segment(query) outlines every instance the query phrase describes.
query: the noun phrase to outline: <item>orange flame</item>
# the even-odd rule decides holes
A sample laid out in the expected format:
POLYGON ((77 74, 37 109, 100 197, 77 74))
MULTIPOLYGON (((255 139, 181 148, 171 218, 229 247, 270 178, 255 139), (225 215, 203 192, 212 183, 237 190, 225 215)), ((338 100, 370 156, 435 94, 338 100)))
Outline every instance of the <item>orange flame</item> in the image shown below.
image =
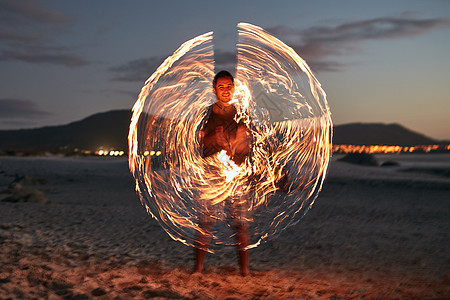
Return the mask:
POLYGON ((260 28, 249 24, 239 23, 238 62, 232 103, 237 109, 236 119, 245 123, 250 130, 253 142, 251 154, 239 167, 230 160, 224 151, 204 159, 201 155, 201 139, 198 134, 208 109, 215 99, 212 89, 214 71, 212 33, 203 34, 185 43, 157 69, 144 86, 134 107, 129 134, 129 166, 136 180, 136 189, 146 209, 162 226, 171 237, 188 245, 195 245, 198 233, 206 234, 199 225, 201 219, 220 220, 210 233, 213 244, 235 245, 233 225, 237 217, 250 223, 251 241, 247 248, 255 247, 285 228, 298 222, 313 204, 323 183, 331 154, 331 119, 325 93, 307 65, 292 49, 260 28), (153 151, 160 151, 160 155, 147 155, 153 151))

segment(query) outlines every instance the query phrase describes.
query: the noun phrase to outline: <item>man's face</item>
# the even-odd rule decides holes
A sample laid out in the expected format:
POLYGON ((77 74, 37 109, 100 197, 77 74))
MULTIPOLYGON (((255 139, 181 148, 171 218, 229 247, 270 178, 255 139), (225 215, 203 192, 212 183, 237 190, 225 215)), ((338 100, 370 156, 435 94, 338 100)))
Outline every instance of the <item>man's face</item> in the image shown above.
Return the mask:
POLYGON ((228 104, 228 103, 231 99, 233 94, 234 86, 232 79, 228 77, 217 78, 216 84, 214 88, 214 92, 219 102, 223 104, 228 104))

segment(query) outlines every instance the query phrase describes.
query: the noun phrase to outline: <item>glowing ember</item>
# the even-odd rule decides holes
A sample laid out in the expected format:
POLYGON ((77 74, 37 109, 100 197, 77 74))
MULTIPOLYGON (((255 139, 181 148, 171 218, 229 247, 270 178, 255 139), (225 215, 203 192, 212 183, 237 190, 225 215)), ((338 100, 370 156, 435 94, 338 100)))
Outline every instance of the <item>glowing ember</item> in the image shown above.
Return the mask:
POLYGON ((222 175, 226 177, 226 181, 229 182, 238 175, 242 168, 241 168, 234 162, 230 159, 225 150, 222 150, 217 156, 219 160, 223 165, 222 170, 222 175))
POLYGON ((215 225, 211 232, 211 245, 236 245, 234 225, 236 214, 244 215, 250 231, 250 249, 274 236, 287 227, 297 223, 312 205, 321 188, 330 159, 332 125, 325 93, 305 62, 289 47, 260 28, 249 24, 239 23, 238 62, 232 103, 237 109, 237 119, 243 121, 251 129, 252 147, 251 155, 238 167, 224 152, 202 159, 199 133, 208 108, 216 100, 212 88, 214 69, 212 33, 203 34, 183 44, 173 55, 168 58, 146 82, 133 109, 129 135, 129 166, 136 180, 136 187, 142 203, 172 238, 192 246, 196 243, 196 237, 205 233, 199 225, 200 219, 215 220, 215 225))

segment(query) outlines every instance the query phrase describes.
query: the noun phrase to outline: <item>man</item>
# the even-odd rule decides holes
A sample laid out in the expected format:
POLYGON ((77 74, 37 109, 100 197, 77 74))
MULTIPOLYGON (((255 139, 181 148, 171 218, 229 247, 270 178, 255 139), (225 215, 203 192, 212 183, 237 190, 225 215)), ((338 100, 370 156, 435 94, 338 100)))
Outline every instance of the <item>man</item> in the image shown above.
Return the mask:
POLYGON ((202 130, 201 135, 203 139, 203 156, 207 157, 226 149, 228 156, 237 164, 241 164, 250 151, 250 133, 243 123, 237 123, 234 119, 237 112, 235 107, 229 103, 231 101, 234 89, 234 80, 231 74, 225 70, 217 73, 213 81, 213 91, 216 96, 217 100, 212 106, 208 117, 202 130))
MULTIPOLYGON (((222 71, 217 73, 213 81, 213 91, 216 96, 217 100, 211 107, 203 128, 200 133, 200 137, 203 142, 203 157, 207 157, 224 150, 226 151, 228 156, 238 165, 243 163, 251 148, 251 135, 248 129, 243 123, 237 123, 234 119, 237 112, 235 107, 229 103, 232 99, 234 88, 234 80, 232 75, 226 71, 222 71)), ((248 246, 249 241, 248 232, 248 225, 239 218, 235 218, 235 225, 237 233, 237 246, 241 273, 244 277, 249 274, 249 265, 248 250, 244 249, 248 246)), ((209 243, 209 239, 207 235, 199 235, 198 240, 198 244, 195 250, 196 265, 194 272, 201 272, 209 243)), ((203 231, 209 233, 213 225, 212 221, 206 221, 207 217, 201 216, 200 225, 203 231)), ((230 209, 236 210, 240 208, 235 207, 230 209)))

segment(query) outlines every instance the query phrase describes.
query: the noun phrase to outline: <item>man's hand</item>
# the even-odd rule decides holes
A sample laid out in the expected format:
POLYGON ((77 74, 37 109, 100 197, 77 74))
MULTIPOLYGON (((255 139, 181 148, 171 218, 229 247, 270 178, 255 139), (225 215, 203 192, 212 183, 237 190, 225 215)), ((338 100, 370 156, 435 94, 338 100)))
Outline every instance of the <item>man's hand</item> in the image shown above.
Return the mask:
POLYGON ((250 152, 251 146, 251 134, 249 130, 245 127, 243 126, 239 126, 236 133, 236 137, 232 142, 233 151, 234 153, 243 154, 247 154, 250 152))
POLYGON ((230 144, 226 137, 224 132, 223 130, 223 126, 217 126, 215 130, 215 136, 217 145, 223 149, 227 150, 228 152, 230 149, 230 144))

